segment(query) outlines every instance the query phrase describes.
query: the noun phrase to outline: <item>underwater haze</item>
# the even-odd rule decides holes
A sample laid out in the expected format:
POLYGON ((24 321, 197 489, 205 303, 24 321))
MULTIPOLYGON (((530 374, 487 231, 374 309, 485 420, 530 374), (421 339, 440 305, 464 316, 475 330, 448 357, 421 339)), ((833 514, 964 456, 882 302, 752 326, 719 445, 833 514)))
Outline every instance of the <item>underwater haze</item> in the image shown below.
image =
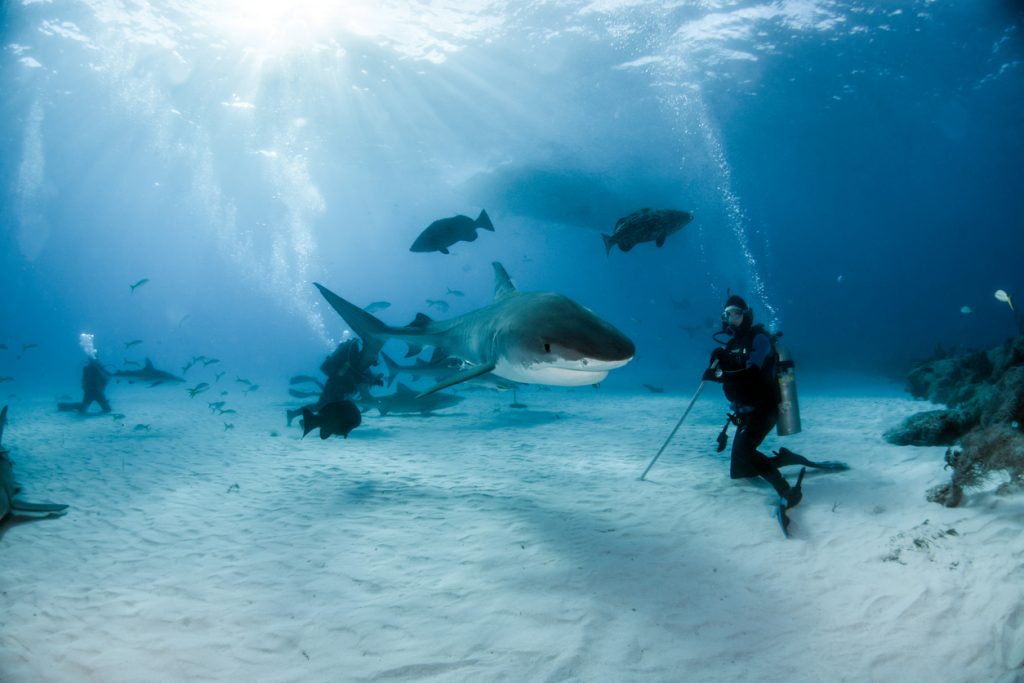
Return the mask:
POLYGON ((14 378, 20 388, 77 389, 80 332, 94 334, 99 356, 111 365, 151 357, 157 366, 178 369, 192 356, 209 353, 269 383, 315 367, 347 329, 311 284, 318 281, 360 306, 386 299, 392 306, 376 314, 392 325, 405 324, 420 310, 443 319, 489 303, 494 292, 491 262, 500 260, 520 289, 562 291, 626 333, 637 345, 635 361, 608 376, 608 384, 695 386, 728 292, 747 297, 758 320, 784 332, 806 378, 838 369, 895 375, 936 348, 988 348, 1016 332, 1013 313, 993 292, 1024 293, 1024 192, 1024 26, 1018 2, 833 2, 828 0, 649 2, 630 0, 519 2, 145 2, 21 0, 2 4, 0 187, 2 320, 0 374, 14 378), (643 207, 689 210, 695 219, 658 249, 652 242, 606 255, 600 233, 610 234, 618 219, 643 207), (487 210, 496 229, 443 253, 410 253, 411 242, 435 219, 487 210), (449 303, 445 314, 427 299, 449 303))

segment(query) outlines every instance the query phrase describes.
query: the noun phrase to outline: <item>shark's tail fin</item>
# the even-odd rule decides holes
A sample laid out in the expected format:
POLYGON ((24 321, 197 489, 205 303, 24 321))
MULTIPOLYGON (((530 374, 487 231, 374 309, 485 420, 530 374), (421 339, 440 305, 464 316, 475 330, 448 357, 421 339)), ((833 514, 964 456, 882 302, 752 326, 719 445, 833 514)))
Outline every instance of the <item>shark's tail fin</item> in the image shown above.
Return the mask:
POLYGON ((380 351, 386 341, 388 328, 386 324, 371 314, 349 302, 318 283, 314 283, 322 295, 336 312, 342 317, 363 340, 364 350, 368 358, 374 358, 380 351))
POLYGON ((606 256, 610 255, 610 251, 613 245, 612 240, 612 236, 601 234, 602 239, 603 239, 606 250, 606 256))
POLYGON ((475 227, 485 229, 491 231, 495 230, 493 225, 486 211, 487 210, 482 210, 474 224, 475 227))
POLYGON ((383 358, 388 371, 387 380, 387 387, 391 386, 395 378, 403 369, 392 359, 386 354, 382 352, 381 355, 383 358))
POLYGON ((302 409, 303 429, 303 437, 309 434, 311 431, 320 427, 320 418, 307 408, 303 407, 302 409))

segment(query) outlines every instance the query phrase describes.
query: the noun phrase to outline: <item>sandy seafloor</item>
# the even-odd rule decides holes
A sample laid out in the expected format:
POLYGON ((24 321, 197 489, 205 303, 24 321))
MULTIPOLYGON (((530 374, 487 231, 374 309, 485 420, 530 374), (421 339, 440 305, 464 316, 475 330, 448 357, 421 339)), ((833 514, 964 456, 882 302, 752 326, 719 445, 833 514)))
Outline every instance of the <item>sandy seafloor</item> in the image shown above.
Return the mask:
POLYGON ((637 478, 681 415, 691 395, 560 389, 519 394, 527 409, 509 408, 509 394, 481 393, 435 417, 369 415, 349 439, 321 440, 284 427, 284 392, 261 391, 233 401, 232 429, 181 388, 111 387, 110 397, 125 419, 81 419, 53 411, 54 396, 14 397, 5 441, 28 500, 71 503, 65 517, 9 526, 0 539, 0 679, 3 683, 183 681, 898 681, 1024 681, 1024 495, 997 496, 992 488, 970 494, 964 507, 950 510, 924 500, 926 489, 945 480, 942 448, 893 447, 881 432, 930 404, 909 400, 898 386, 880 384, 827 393, 802 389, 804 433, 766 442, 772 448, 781 443, 812 458, 845 460, 854 468, 847 473, 806 476, 804 502, 793 511, 793 539, 784 540, 773 516, 770 488, 729 479, 727 454, 715 455, 714 441, 726 411, 718 387, 710 387, 644 483, 637 478))

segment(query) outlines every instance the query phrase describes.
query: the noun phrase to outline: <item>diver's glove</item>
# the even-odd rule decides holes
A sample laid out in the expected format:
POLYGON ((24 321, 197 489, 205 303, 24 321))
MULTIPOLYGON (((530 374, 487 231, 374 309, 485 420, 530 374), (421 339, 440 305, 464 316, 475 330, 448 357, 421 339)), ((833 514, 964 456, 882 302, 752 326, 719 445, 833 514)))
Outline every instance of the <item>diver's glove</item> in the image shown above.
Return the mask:
POLYGON ((702 381, 713 381, 720 382, 721 380, 722 371, 716 366, 712 366, 707 368, 704 372, 702 376, 702 381))

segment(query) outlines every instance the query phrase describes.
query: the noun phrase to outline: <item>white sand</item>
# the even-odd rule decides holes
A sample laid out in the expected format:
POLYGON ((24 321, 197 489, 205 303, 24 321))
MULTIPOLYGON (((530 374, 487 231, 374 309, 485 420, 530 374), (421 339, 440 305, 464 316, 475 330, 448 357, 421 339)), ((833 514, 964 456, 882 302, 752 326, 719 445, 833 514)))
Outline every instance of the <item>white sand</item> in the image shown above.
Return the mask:
POLYGON ((806 477, 804 502, 792 512, 794 539, 783 540, 772 513, 768 486, 729 480, 727 456, 714 454, 714 440, 726 411, 717 386, 705 394, 645 483, 637 478, 681 414, 689 395, 629 395, 594 389, 537 391, 519 395, 530 410, 509 409, 510 395, 478 394, 437 418, 369 416, 349 439, 322 441, 284 428, 283 405, 265 391, 238 400, 233 431, 180 388, 118 388, 110 393, 124 424, 105 418, 82 420, 52 411, 53 398, 13 401, 6 437, 27 500, 71 503, 66 517, 10 526, 0 540, 0 679, 3 683, 183 681, 897 681, 1024 681, 1024 496, 974 492, 959 510, 926 502, 925 489, 946 480, 942 449, 886 445, 880 434, 910 413, 930 407, 886 386, 845 397, 803 392, 804 432, 783 442, 811 458, 847 460, 852 472, 806 477))

